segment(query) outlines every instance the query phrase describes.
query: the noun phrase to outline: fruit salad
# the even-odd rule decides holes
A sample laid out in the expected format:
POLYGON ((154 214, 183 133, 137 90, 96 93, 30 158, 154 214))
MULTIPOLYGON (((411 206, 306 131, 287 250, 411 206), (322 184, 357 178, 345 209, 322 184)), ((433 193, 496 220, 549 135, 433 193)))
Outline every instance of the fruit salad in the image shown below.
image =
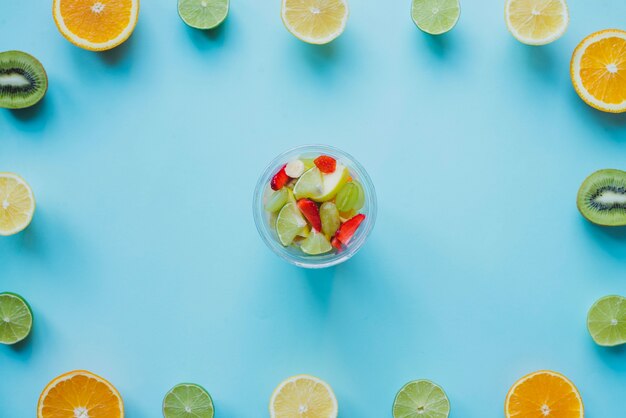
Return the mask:
POLYGON ((285 247, 293 246, 308 255, 319 255, 343 251, 349 247, 352 239, 367 216, 361 212, 365 204, 365 191, 358 179, 354 178, 348 167, 330 155, 308 155, 294 158, 278 170, 270 180, 265 194, 264 207, 267 214, 270 227, 274 229, 276 238, 285 247))

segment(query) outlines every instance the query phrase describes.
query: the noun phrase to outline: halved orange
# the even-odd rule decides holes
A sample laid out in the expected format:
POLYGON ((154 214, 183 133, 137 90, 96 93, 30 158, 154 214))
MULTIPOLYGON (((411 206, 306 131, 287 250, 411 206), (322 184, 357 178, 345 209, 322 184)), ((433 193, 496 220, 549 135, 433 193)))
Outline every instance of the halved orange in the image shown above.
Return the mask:
POLYGON ((65 38, 75 45, 88 50, 97 51, 107 50, 116 47, 128 39, 136 26, 139 10, 139 0, 53 0, 53 16, 58 29, 65 38))
POLYGON ((507 395, 505 403, 505 418, 584 418, 584 408, 582 399, 575 385, 563 375, 552 371, 539 371, 528 375, 517 381, 510 390, 507 395))
POLYGON ((610 29, 594 33, 583 40, 574 51, 571 62, 570 69, 571 76, 574 87, 581 98, 589 105, 599 110, 614 113, 626 112, 626 31, 615 29, 610 29))
POLYGON ((114 386, 104 379, 90 372, 82 370, 77 370, 61 375, 48 384, 39 398, 37 418, 124 418, 124 408, 122 398, 114 386))

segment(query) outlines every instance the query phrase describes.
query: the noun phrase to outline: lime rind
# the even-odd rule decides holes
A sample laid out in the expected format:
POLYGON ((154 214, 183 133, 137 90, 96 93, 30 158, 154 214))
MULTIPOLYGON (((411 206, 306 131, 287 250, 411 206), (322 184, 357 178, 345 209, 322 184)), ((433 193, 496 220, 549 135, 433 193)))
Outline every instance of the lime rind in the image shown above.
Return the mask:
POLYGON ((12 345, 22 341, 28 337, 32 329, 34 316, 30 307, 26 300, 19 295, 7 292, 0 294, 0 344, 12 345))
POLYGON ((163 403, 163 414, 164 418, 214 418, 214 407, 212 399, 209 393, 201 385, 184 383, 177 385, 168 392, 164 398, 163 403))
POLYGON ((312 230, 310 235, 301 243, 301 248, 304 253, 311 255, 319 255, 324 254, 330 252, 333 248, 329 240, 326 235, 318 231, 312 230))
POLYGON ((295 203, 287 203, 280 211, 276 220, 276 232, 280 241, 283 246, 289 246, 298 235, 303 232, 305 228, 307 228, 308 224, 295 203))
POLYGON ((180 18, 189 26, 198 29, 206 30, 215 28, 221 24, 226 18, 229 12, 229 0, 178 0, 178 10, 180 18))
POLYGON ((440 386, 428 380, 417 380, 408 383, 401 388, 394 401, 392 412, 394 418, 448 418, 450 411, 450 405, 448 397, 440 386))
POLYGON ((587 325, 590 334, 596 344, 603 346, 609 347, 626 344, 626 298, 615 295, 611 295, 602 298, 595 302, 588 312, 587 325))
POLYGON ((459 0, 413 0, 411 13, 413 21, 419 29, 426 33, 433 35, 438 35, 446 33, 456 26, 460 16, 460 5, 459 0))

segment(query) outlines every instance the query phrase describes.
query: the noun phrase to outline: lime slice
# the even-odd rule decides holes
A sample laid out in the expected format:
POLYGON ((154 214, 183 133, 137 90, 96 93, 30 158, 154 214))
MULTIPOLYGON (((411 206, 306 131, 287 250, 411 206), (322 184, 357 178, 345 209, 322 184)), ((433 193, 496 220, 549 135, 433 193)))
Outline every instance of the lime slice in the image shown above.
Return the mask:
POLYGON ((626 298, 619 296, 607 296, 597 301, 589 310, 587 322, 589 332, 596 343, 602 346, 614 346, 626 343, 626 298))
POLYGON ((396 396, 393 407, 393 418, 448 418, 450 411, 450 403, 445 393, 441 387, 427 380, 417 380, 407 384, 401 389, 396 396))
POLYGON ((164 418, 214 418, 214 409, 212 399, 208 392, 200 386, 195 384, 178 384, 166 394, 163 403, 163 414, 164 418))
POLYGON ((323 202, 331 200, 336 196, 339 191, 348 180, 350 176, 349 171, 344 165, 337 164, 336 170, 332 173, 328 174, 324 174, 316 167, 309 170, 300 177, 294 188, 295 199, 308 198, 318 202, 323 202))
POLYGON ((229 10, 229 0, 178 0, 178 11, 180 16, 185 23, 191 27, 198 29, 212 29, 220 25, 227 17, 229 10))
POLYGON ((5 344, 9 345, 17 343, 25 339, 29 334, 32 328, 33 322, 33 314, 28 304, 21 296, 11 293, 2 293, 0 296, 0 344, 5 344))
POLYGON ((420 30, 432 35, 437 35, 445 33, 451 30, 457 23, 460 16, 460 7, 459 0, 413 0, 412 7, 412 18, 420 30))
POLYGON ((276 229, 280 242, 285 246, 289 246, 297 235, 301 233, 308 225, 295 203, 287 203, 281 210, 276 221, 276 229))
POLYGON ((313 229, 310 234, 301 244, 301 248, 304 253, 311 255, 318 255, 326 253, 331 251, 332 247, 330 242, 326 236, 322 233, 318 232, 313 229))

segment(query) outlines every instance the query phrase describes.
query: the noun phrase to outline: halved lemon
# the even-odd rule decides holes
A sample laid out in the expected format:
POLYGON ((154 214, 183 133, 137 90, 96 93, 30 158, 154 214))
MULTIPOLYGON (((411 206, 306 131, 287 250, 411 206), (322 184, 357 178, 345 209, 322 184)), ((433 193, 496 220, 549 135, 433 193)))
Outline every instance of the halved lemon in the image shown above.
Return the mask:
POLYGON ((75 45, 88 50, 99 51, 111 49, 121 44, 129 38, 136 26, 139 10, 139 0, 53 0, 53 16, 58 29, 65 38, 75 45))
POLYGON ((325 44, 332 41, 342 34, 346 26, 349 14, 349 9, 347 0, 283 0, 281 10, 282 19, 287 29, 295 36, 302 41, 313 44, 325 44))
POLYGON ((275 390, 270 401, 270 418, 336 418, 338 413, 337 400, 330 386, 323 381, 315 377, 307 375, 299 375, 290 378, 282 382, 275 390))
POLYGON ((89 417, 94 418, 124 418, 124 408, 122 398, 114 386, 104 379, 90 372, 82 370, 78 370, 61 375, 49 383, 40 396, 37 411, 37 418, 89 417))
POLYGON ((522 43, 530 45, 544 45, 553 42, 562 36, 565 32, 569 24, 569 12, 565 0, 507 0, 505 8, 505 17, 507 26, 512 35, 522 43))
POLYGON ((583 40, 575 50, 572 57, 570 68, 571 77, 575 89, 579 96, 589 105, 604 112, 619 113, 626 112, 626 31, 614 29, 610 29, 594 33, 583 40))
POLYGON ((572 418, 584 418, 584 408, 581 396, 573 383, 560 373, 544 370, 527 375, 516 382, 507 394, 505 405, 505 418, 537 417, 572 418))
POLYGON ((31 223, 35 209, 35 199, 30 187, 23 178, 16 174, 12 173, 0 173, 0 236, 7 236, 15 234, 25 229, 31 223))

